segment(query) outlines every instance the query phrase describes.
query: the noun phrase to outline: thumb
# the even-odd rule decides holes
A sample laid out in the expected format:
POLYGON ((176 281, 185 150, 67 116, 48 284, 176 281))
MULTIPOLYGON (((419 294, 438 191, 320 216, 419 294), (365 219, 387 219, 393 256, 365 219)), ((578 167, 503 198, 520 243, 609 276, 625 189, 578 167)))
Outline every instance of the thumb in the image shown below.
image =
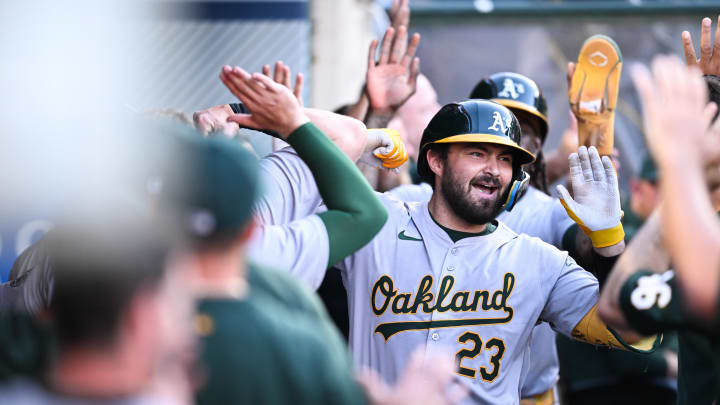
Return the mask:
POLYGON ((556 186, 556 190, 560 197, 559 198, 569 207, 574 209, 575 203, 569 192, 564 185, 561 184, 556 186))
POLYGON ((253 119, 252 115, 248 114, 235 114, 227 117, 227 122, 232 122, 237 123, 240 127, 253 128, 258 128, 257 123, 253 119))

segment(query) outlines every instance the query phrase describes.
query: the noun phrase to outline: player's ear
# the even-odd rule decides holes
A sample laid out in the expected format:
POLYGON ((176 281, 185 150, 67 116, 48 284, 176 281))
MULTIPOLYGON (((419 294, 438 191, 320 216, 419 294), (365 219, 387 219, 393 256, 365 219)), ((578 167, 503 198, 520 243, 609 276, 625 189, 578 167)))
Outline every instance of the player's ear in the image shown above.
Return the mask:
POLYGON ((447 159, 447 153, 441 148, 434 147, 430 147, 425 153, 429 168, 433 172, 436 177, 441 177, 442 175, 445 164, 445 160, 447 159))

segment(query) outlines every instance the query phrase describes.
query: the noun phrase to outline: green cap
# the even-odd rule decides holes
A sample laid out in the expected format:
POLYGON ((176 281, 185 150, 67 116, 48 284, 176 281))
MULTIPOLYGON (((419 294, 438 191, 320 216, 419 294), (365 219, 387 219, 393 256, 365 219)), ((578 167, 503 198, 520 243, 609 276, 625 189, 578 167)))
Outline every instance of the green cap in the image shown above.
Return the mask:
POLYGON ((651 156, 646 154, 641 164, 637 177, 652 183, 656 182, 658 177, 657 168, 651 156))
POLYGON ((236 141, 219 135, 203 138, 194 130, 176 130, 170 141, 172 152, 161 174, 155 178, 149 180, 148 188, 151 193, 158 194, 162 209, 170 210, 171 217, 186 235, 194 239, 211 239, 219 235, 240 230, 248 223, 254 203, 259 193, 258 168, 257 158, 236 141))

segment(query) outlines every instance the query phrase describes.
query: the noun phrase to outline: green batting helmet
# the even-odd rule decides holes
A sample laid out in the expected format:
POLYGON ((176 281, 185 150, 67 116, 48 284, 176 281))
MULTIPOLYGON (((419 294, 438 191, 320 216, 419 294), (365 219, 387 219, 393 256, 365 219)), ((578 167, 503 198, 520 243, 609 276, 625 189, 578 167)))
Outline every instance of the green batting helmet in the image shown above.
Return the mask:
POLYGON ((418 172, 422 179, 430 184, 434 184, 434 174, 427 163, 427 152, 434 144, 471 142, 499 144, 511 147, 515 152, 513 180, 504 209, 511 210, 515 203, 525 191, 530 177, 520 166, 531 163, 536 159, 533 154, 520 146, 521 130, 517 119, 508 108, 491 101, 475 99, 444 105, 432 119, 423 133, 417 166, 418 172))
POLYGON ((533 80, 523 75, 510 72, 500 72, 483 79, 475 86, 469 98, 476 99, 487 99, 498 103, 513 110, 520 110, 528 113, 537 118, 540 128, 540 136, 543 143, 547 135, 548 130, 547 107, 546 101, 539 88, 533 80))

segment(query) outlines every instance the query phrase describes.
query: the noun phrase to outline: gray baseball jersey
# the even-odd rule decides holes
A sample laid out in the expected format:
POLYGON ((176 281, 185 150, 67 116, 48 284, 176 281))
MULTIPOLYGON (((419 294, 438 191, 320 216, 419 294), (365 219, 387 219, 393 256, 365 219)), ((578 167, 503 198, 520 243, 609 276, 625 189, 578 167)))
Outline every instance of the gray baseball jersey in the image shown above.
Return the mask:
MULTIPOLYGON (((458 362, 458 379, 472 388, 467 403, 518 403, 524 354, 534 325, 540 320, 547 320, 557 330, 567 335, 598 300, 598 282, 564 253, 536 238, 516 234, 500 222, 497 229, 488 235, 462 239, 455 244, 430 217, 426 203, 403 203, 388 195, 379 195, 389 212, 389 220, 377 236, 367 245, 343 261, 340 266, 348 293, 351 320, 350 341, 355 361, 379 371, 387 380, 395 381, 415 347, 422 346, 429 353, 450 346, 458 362)), ((288 219, 315 211, 317 190, 311 176, 299 174, 308 169, 303 162, 291 154, 277 154, 273 157, 280 160, 271 168, 286 174, 275 175, 286 189, 277 195, 301 197, 294 201, 284 199, 267 202, 265 206, 283 215, 259 212, 259 216, 288 219), (273 202, 283 205, 272 209, 273 202)))
POLYGON ((264 192, 254 207, 254 216, 259 225, 250 242, 249 249, 250 260, 262 266, 287 270, 315 291, 322 282, 327 266, 329 254, 329 242, 327 232, 323 222, 315 213, 321 201, 312 174, 293 149, 288 147, 267 156, 260 161, 260 174, 264 192), (301 190, 311 188, 314 192, 302 193, 301 190))
POLYGON ((598 301, 598 287, 596 279, 577 265, 568 255, 534 237, 516 234, 500 221, 496 230, 488 235, 466 238, 454 243, 430 216, 426 203, 405 203, 388 196, 380 196, 390 214, 388 222, 375 239, 340 264, 348 293, 351 325, 350 344, 356 362, 376 369, 388 380, 395 381, 414 348, 423 345, 428 353, 451 346, 459 366, 458 378, 472 389, 467 403, 515 404, 519 402, 519 388, 525 350, 530 340, 531 331, 538 320, 549 321, 556 330, 567 335, 598 301))
MULTIPOLYGON (((497 217, 511 229, 516 232, 536 237, 561 249, 563 235, 574 223, 569 217, 559 201, 530 186, 526 193, 517 203, 511 212, 504 211, 497 217)), ((559 378, 559 363, 555 341, 555 334, 547 323, 541 323, 534 328, 532 334, 524 368, 524 375, 521 387, 521 396, 525 398, 540 394, 549 390, 556 384, 559 378)), ((402 201, 428 201, 432 194, 432 189, 427 183, 417 185, 401 186, 388 192, 402 201)))

